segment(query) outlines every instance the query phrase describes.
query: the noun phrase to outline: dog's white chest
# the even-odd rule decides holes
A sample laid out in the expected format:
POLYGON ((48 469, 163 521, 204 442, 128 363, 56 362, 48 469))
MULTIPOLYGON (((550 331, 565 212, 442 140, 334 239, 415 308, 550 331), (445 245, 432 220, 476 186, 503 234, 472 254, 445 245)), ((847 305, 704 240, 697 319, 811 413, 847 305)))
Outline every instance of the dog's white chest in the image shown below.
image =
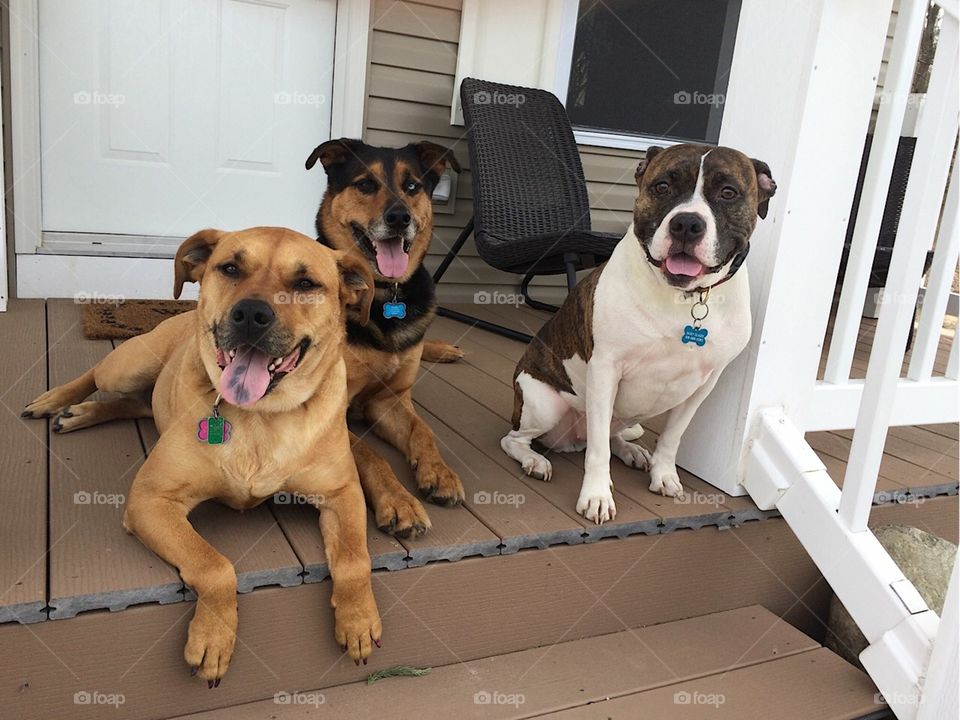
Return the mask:
MULTIPOLYGON (((750 332, 749 287, 745 269, 727 283, 713 290, 707 301, 710 311, 702 326, 708 330, 704 345, 683 341, 685 328, 693 323, 690 310, 696 299, 659 290, 636 287, 637 278, 618 271, 623 269, 608 266, 598 283, 592 321, 594 349, 591 361, 620 375, 614 406, 614 417, 621 420, 640 420, 658 415, 680 405, 730 362, 746 345, 750 332)), ((579 401, 583 403, 587 390, 587 366, 578 356, 564 362, 579 401)))

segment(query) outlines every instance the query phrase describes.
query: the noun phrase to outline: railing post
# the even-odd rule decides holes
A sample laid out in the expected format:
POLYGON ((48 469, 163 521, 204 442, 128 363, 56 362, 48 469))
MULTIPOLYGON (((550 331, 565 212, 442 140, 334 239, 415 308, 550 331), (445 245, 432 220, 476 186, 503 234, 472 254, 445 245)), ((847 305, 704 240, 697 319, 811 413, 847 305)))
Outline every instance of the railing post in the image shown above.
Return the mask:
POLYGON ((887 432, 889 426, 909 330, 912 323, 925 256, 933 242, 938 220, 943 189, 946 183, 958 126, 958 86, 957 69, 958 25, 955 19, 946 16, 942 24, 925 107, 918 124, 917 143, 901 216, 900 230, 895 243, 886 284, 885 300, 875 332, 863 394, 847 467, 840 507, 840 516, 854 532, 866 530, 887 432))
POLYGON ((795 420, 815 382, 844 237, 872 106, 891 8, 890 0, 814 0, 802 3, 772 3, 765 0, 743 0, 720 138, 721 144, 737 148, 769 163, 779 187, 767 218, 758 222, 747 261, 752 290, 753 336, 747 350, 726 369, 716 389, 698 413, 681 446, 679 464, 729 493, 743 494, 738 471, 750 420, 757 407, 779 406, 795 420))

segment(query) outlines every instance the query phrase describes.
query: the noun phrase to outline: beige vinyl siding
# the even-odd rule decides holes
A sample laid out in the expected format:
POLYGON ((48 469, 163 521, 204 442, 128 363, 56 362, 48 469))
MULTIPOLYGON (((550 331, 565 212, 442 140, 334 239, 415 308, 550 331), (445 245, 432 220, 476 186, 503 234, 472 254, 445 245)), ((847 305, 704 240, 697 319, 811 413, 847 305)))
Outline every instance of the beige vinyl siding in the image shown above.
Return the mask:
MULTIPOLYGON (((364 140, 376 144, 398 146, 424 138, 452 147, 463 169, 458 179, 454 214, 435 213, 433 243, 426 264, 433 271, 472 214, 472 185, 464 127, 450 125, 450 102, 453 94, 459 34, 461 0, 376 0, 374 5, 364 140)), ((621 233, 629 223, 634 194, 633 173, 641 153, 583 146, 582 157, 595 229, 621 233)), ((449 270, 439 288, 442 299, 469 300, 478 289, 511 293, 518 290, 521 277, 495 270, 481 261, 471 238, 449 270)), ((558 276, 538 280, 537 298, 558 300, 563 296, 563 279, 558 276)))

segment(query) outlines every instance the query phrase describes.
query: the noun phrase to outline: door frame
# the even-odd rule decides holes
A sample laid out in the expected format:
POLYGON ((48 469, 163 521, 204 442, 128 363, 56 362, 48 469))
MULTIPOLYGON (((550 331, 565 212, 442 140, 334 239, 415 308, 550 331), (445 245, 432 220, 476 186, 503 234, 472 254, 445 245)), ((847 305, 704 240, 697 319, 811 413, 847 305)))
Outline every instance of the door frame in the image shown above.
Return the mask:
MULTIPOLYGON (((109 291, 129 297, 167 297, 172 286, 165 277, 173 272, 168 259, 121 256, 58 254, 43 250, 40 125, 39 50, 39 0, 9 0, 10 34, 9 49, 12 146, 10 150, 15 214, 12 227, 17 268, 17 297, 70 297, 109 285, 111 277, 116 287, 109 291)), ((363 132, 373 0, 336 0, 336 19, 331 108, 331 137, 361 137, 363 132)))

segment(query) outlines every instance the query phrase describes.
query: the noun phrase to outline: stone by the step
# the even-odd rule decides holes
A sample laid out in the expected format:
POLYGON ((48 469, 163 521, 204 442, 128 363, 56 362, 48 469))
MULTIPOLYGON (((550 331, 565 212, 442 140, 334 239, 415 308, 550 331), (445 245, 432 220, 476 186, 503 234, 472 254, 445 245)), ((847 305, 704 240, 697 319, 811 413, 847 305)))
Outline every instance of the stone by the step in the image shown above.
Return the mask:
MULTIPOLYGON (((885 525, 874 529, 876 537, 906 577, 915 587, 930 609, 939 615, 942 611, 958 546, 924 530, 903 525, 885 525)), ((837 596, 833 596, 830 605, 826 646, 853 664, 860 667, 859 655, 867 646, 867 640, 837 596)))

